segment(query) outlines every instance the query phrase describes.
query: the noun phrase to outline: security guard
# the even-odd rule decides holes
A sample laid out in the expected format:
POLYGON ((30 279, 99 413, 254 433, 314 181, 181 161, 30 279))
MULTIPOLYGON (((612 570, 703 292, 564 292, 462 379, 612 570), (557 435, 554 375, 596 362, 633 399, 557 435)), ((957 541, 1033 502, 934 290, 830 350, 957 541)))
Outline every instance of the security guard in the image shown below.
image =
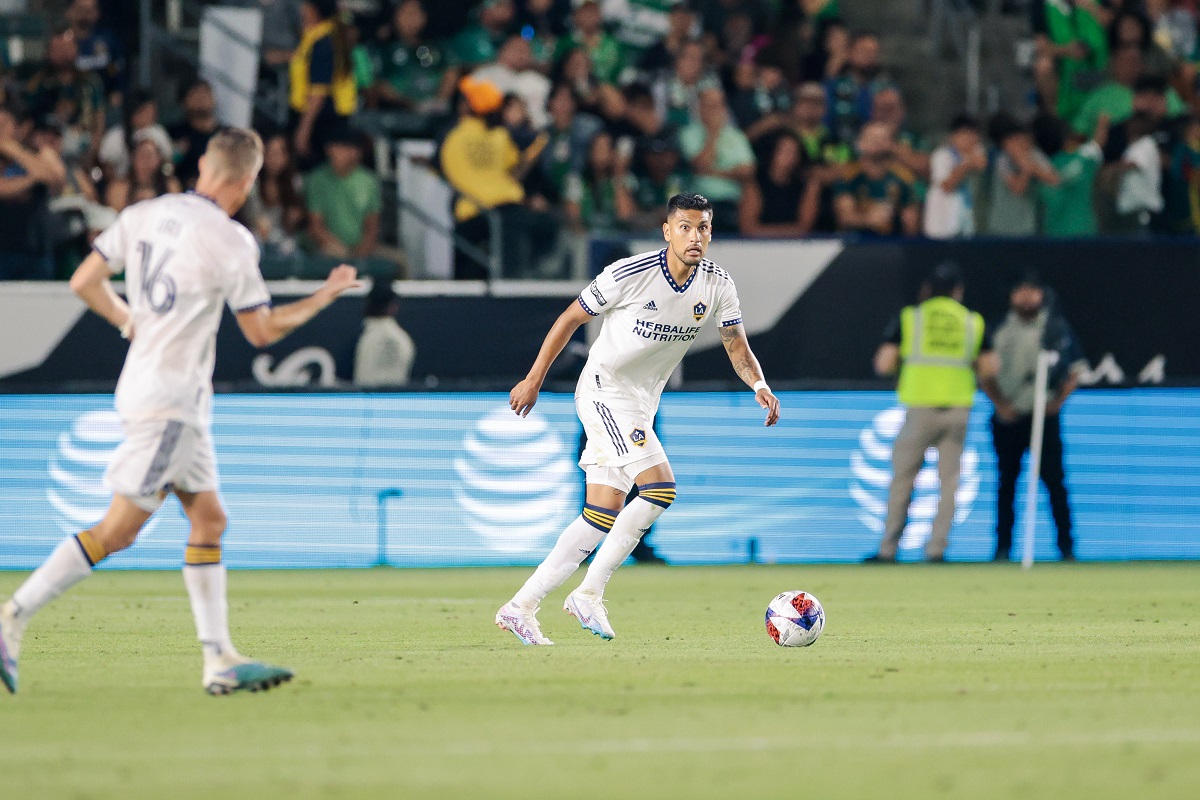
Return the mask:
POLYGON ((964 286, 961 272, 953 262, 937 266, 925 285, 929 297, 918 305, 906 307, 891 327, 874 359, 877 374, 894 375, 899 367, 898 397, 907 408, 905 421, 893 445, 893 474, 884 533, 878 552, 867 561, 893 562, 906 524, 916 478, 924 464, 927 448, 937 448, 941 497, 924 554, 930 562, 944 562, 950 527, 955 515, 955 498, 969 414, 974 401, 977 374, 981 383, 993 386, 998 366, 982 316, 962 305, 964 286))

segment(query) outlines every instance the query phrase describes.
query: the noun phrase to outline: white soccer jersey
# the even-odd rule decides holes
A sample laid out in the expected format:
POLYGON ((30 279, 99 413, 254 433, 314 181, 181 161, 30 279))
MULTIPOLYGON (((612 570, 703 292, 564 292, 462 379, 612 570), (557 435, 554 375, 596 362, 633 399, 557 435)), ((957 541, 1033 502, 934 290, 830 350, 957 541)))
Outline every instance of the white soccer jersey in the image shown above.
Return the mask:
POLYGON ((125 272, 126 294, 134 324, 134 335, 116 390, 116 408, 126 421, 165 419, 206 426, 211 422, 212 386, 216 335, 226 302, 236 313, 269 304, 271 299, 258 268, 259 249, 249 230, 229 217, 214 201, 195 193, 166 195, 138 203, 122 211, 113 225, 97 238, 94 245, 113 273, 125 272))
POLYGON ((736 288, 730 274, 710 260, 702 260, 684 285, 678 285, 670 275, 665 249, 637 255, 611 264, 580 295, 578 301, 588 314, 605 317, 602 330, 591 349, 577 387, 577 397, 617 395, 634 400, 651 413, 656 410, 665 384, 705 323, 714 318, 723 327, 742 323, 736 288))

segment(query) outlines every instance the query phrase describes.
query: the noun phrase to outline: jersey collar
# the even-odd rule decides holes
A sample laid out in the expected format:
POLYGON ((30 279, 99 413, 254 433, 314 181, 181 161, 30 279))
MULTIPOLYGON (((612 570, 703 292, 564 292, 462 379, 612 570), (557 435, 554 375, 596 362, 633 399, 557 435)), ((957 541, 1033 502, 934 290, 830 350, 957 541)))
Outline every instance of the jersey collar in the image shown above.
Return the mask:
POLYGON ((200 198, 211 203, 219 208, 220 206, 216 199, 211 196, 197 191, 193 189, 186 192, 186 194, 200 198))
POLYGON ((686 291, 694 279, 699 269, 699 265, 694 267, 691 274, 682 286, 678 285, 671 274, 667 265, 666 248, 660 250, 659 257, 660 267, 664 277, 674 291, 681 294, 686 291))

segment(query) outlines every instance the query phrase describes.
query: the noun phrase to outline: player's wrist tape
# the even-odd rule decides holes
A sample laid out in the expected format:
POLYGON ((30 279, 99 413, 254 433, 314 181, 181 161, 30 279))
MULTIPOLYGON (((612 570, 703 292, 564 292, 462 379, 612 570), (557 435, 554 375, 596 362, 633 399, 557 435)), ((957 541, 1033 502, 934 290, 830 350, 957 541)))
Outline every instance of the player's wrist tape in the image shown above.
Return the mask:
POLYGON ((132 314, 126 319, 125 323, 119 326, 119 331, 122 338, 128 340, 132 332, 133 325, 132 314))
POLYGON ((753 385, 752 390, 755 394, 762 390, 769 390, 769 386, 765 380, 759 380, 753 385))

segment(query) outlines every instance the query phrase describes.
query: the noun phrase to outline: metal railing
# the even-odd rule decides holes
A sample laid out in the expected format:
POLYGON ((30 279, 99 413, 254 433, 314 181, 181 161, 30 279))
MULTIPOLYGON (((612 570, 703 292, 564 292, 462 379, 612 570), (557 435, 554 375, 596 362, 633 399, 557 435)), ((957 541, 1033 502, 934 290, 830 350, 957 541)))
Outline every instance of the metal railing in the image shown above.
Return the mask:
POLYGON ((205 18, 205 4, 194 0, 171 0, 165 3, 148 0, 139 0, 140 30, 138 69, 138 85, 145 90, 153 86, 155 55, 182 61, 203 74, 206 79, 218 84, 246 100, 260 113, 280 125, 286 122, 286 96, 265 98, 256 91, 249 92, 229 73, 210 64, 202 64, 194 45, 184 39, 195 39, 198 43, 198 32, 188 37, 182 36, 184 15, 203 20, 234 44, 252 53, 257 61, 261 46, 218 18, 212 17, 205 18), (164 10, 164 24, 157 22, 154 15, 155 8, 164 10))

